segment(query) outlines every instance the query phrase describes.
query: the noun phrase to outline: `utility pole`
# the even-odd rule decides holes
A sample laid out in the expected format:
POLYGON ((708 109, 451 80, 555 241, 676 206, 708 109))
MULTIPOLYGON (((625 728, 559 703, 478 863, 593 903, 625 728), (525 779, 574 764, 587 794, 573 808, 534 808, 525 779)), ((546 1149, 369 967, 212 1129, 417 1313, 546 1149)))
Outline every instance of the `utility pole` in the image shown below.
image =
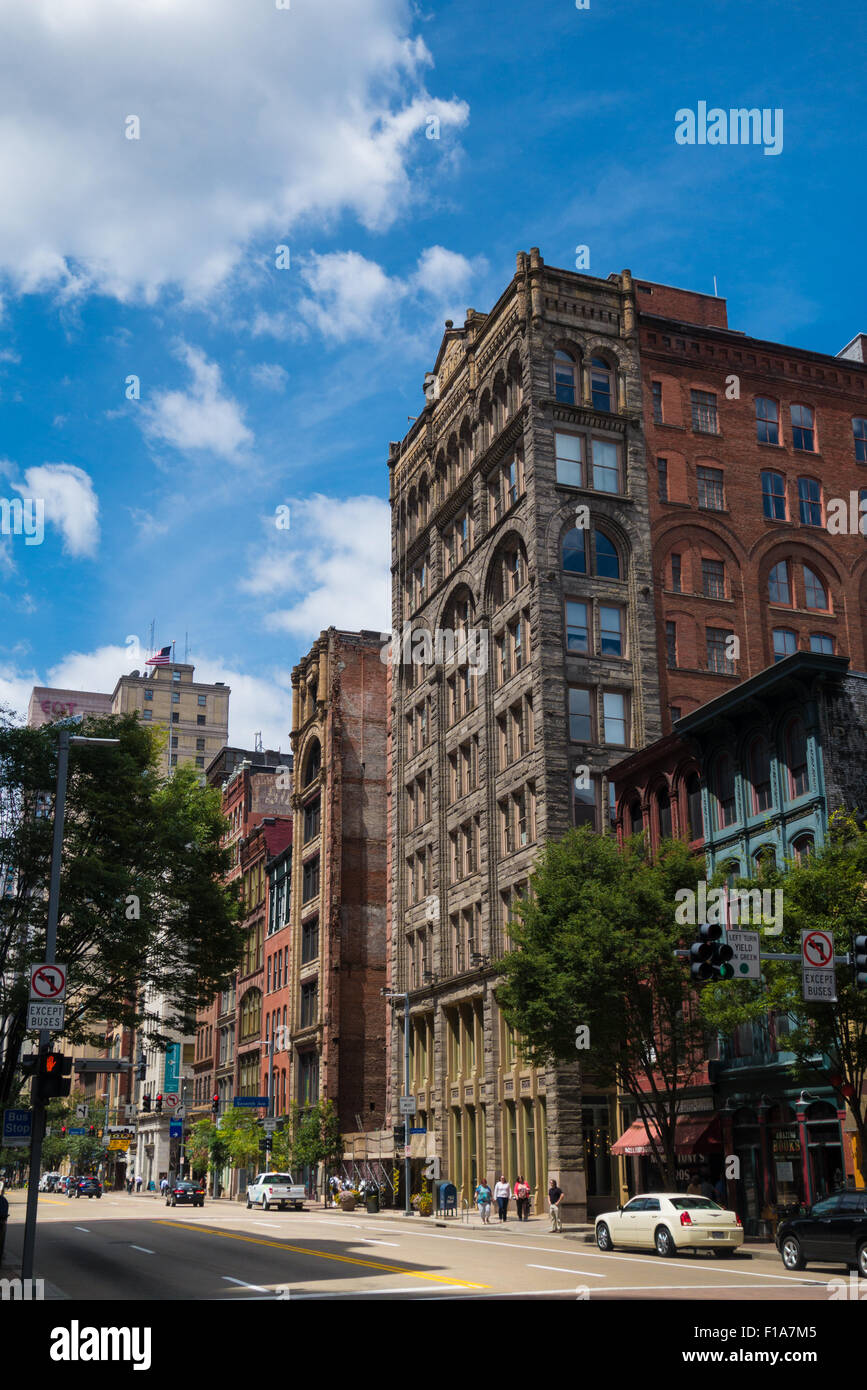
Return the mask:
MULTIPOLYGON (((392 1001, 400 999, 404 1000, 404 1096, 409 1098, 410 1088, 410 1038, 409 993, 394 993, 383 990, 383 996, 392 1001)), ((404 1117, 404 1142, 405 1146, 404 1165, 405 1197, 404 1215, 411 1215, 411 1198, 410 1115, 407 1110, 404 1117)))
MULTIPOLYGON (((45 961, 47 965, 55 965, 63 842, 69 751, 71 745, 118 746, 121 740, 73 736, 68 729, 60 729, 58 736, 58 757, 55 796, 53 835, 46 936, 45 961)), ((50 1051, 51 1029, 40 1029, 37 1059, 37 1068, 32 1087, 32 1136, 28 1188, 22 1256, 22 1279, 33 1279, 39 1182, 46 1113, 45 1103, 39 1092, 39 1060, 50 1051)))

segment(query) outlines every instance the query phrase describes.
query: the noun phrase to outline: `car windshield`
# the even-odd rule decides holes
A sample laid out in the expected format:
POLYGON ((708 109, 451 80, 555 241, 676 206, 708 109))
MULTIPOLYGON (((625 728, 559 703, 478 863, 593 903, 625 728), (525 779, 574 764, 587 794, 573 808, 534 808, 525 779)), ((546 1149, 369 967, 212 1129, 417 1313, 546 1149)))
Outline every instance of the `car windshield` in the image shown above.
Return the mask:
POLYGON ((266 1175, 261 1181, 271 1183, 290 1184, 294 1183, 291 1174, 280 1173, 272 1173, 266 1175))
POLYGON ((175 1185, 176 1189, 194 1189, 200 1185, 195 1182, 187 1180, 177 1181, 175 1185))
POLYGON ((704 1210, 719 1211, 724 1210, 717 1203, 705 1198, 689 1196, 675 1197, 670 1198, 671 1204, 676 1210, 704 1210))

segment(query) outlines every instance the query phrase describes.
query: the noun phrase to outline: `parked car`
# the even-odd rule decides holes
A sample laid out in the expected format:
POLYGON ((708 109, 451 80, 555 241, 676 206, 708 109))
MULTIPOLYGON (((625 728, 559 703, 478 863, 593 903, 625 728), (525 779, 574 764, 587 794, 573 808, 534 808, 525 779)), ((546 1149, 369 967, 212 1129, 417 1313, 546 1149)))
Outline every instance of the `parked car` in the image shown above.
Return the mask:
POLYGON ((57 1193, 63 1193, 66 1191, 69 1180, 68 1176, 61 1176, 57 1181, 53 1190, 57 1193))
POLYGON ((247 1187, 246 1204, 248 1210, 255 1204, 267 1211, 276 1205, 284 1211, 291 1204, 295 1210, 302 1210, 307 1195, 303 1184, 295 1184, 292 1174, 276 1172, 258 1174, 253 1183, 247 1187))
POLYGON ((595 1231, 597 1246, 604 1251, 610 1251, 617 1246, 653 1249, 661 1256, 673 1256, 685 1249, 712 1249, 717 1257, 731 1257, 744 1240, 742 1223, 736 1213, 721 1206, 709 1198, 677 1193, 650 1193, 635 1197, 615 1211, 605 1213, 596 1218, 595 1231))
POLYGON ((102 1184, 97 1178, 89 1176, 69 1180, 66 1191, 66 1196, 79 1198, 85 1196, 89 1198, 101 1198, 102 1192, 102 1184))
POLYGON ((857 1269, 862 1278, 867 1278, 867 1190, 841 1192, 814 1204, 808 1213, 784 1220, 778 1225, 775 1240, 785 1268, 794 1271, 802 1269, 809 1263, 839 1263, 857 1269))
POLYGON ((179 1180, 168 1188, 166 1198, 166 1205, 174 1207, 180 1203, 188 1202, 195 1206, 204 1207, 204 1188, 202 1183, 189 1180, 179 1180))
POLYGON ((38 1190, 42 1192, 54 1192, 61 1177, 60 1172, 50 1172, 44 1174, 40 1181, 38 1190))

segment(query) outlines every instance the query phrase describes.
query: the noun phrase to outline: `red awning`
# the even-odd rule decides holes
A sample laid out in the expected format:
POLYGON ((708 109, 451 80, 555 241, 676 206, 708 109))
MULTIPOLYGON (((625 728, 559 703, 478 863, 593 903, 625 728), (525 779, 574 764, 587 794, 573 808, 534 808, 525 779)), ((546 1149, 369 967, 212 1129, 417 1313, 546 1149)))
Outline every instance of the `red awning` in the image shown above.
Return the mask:
MULTIPOLYGON (((704 1154, 721 1151, 722 1145, 719 1135, 719 1123, 717 1115, 691 1118, 681 1117, 676 1122, 675 1148, 677 1153, 685 1155, 704 1154)), ((644 1120, 639 1119, 632 1123, 624 1133, 611 1147, 611 1153, 616 1156, 633 1155, 651 1156, 653 1152, 644 1120)), ((654 1140, 659 1140, 658 1124, 651 1120, 647 1123, 654 1140)))

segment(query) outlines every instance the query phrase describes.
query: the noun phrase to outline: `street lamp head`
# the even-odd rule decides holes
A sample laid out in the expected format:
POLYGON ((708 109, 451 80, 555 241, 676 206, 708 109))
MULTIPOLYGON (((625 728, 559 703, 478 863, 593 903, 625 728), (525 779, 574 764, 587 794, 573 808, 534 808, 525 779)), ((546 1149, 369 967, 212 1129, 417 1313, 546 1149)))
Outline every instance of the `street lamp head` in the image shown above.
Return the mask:
POLYGON ((102 738, 82 736, 70 736, 70 744, 80 745, 119 746, 121 739, 113 738, 102 738))

